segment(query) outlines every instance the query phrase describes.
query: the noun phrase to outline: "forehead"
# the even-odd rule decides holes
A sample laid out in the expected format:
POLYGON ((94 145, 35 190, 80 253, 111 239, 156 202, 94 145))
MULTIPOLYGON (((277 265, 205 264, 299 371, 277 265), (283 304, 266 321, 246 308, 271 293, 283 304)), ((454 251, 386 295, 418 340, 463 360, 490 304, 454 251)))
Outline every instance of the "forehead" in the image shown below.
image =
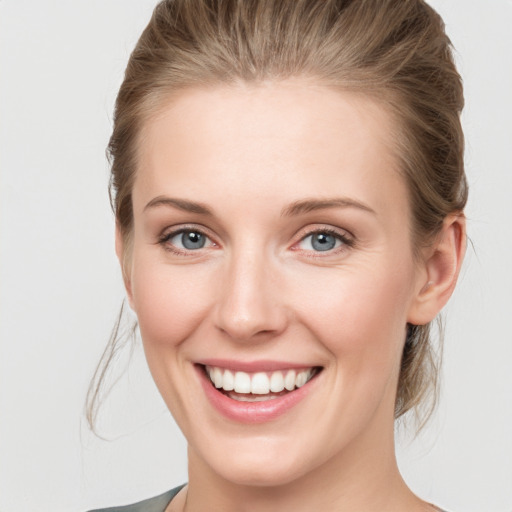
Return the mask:
POLYGON ((201 200, 215 199, 215 193, 264 197, 279 202, 296 199, 297 195, 327 197, 336 194, 355 195, 379 208, 399 194, 405 195, 404 183, 397 169, 393 148, 393 119, 384 107, 372 99, 357 93, 342 91, 298 79, 254 85, 220 86, 184 90, 165 103, 144 126, 139 145, 139 163, 134 192, 134 206, 160 194, 185 194, 201 200))

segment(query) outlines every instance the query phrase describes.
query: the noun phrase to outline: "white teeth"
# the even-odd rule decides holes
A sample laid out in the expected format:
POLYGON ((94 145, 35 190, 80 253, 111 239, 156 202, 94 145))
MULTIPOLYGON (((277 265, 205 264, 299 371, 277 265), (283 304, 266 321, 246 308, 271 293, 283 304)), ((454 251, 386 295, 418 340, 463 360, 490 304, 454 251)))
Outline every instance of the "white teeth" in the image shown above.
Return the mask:
POLYGON ((235 390, 234 389, 234 377, 233 373, 229 370, 225 370, 224 373, 223 380, 223 384, 222 388, 227 391, 235 390))
POLYGON ((296 377, 296 378, 295 384, 297 388, 303 387, 302 386, 306 383, 307 379, 307 372, 299 372, 296 377))
MULTIPOLYGON (((279 393, 285 390, 292 391, 305 385, 312 377, 315 372, 313 368, 300 371, 292 370, 288 370, 269 372, 259 372, 252 374, 240 371, 235 372, 217 367, 206 366, 208 376, 216 388, 243 394, 264 395, 271 393, 279 393)), ((267 398, 261 397, 262 400, 267 398)))
POLYGON ((256 394, 268 394, 270 390, 270 384, 269 379, 266 373, 257 373, 252 376, 251 383, 251 393, 256 394))
POLYGON ((286 375, 284 382, 285 387, 288 391, 292 391, 295 387, 296 374, 294 370, 289 370, 286 375))
POLYGON ((234 390, 238 393, 251 393, 251 379, 250 375, 244 372, 236 372, 234 378, 234 390))
POLYGON ((270 379, 270 391, 275 392, 280 392, 284 390, 285 385, 283 376, 281 372, 273 372, 270 379))
POLYGON ((223 373, 221 369, 216 367, 213 372, 213 381, 216 388, 222 388, 223 386, 223 373))
POLYGON ((237 401, 246 402, 258 402, 272 400, 279 397, 276 395, 271 395, 267 396, 263 395, 243 394, 236 394, 228 393, 229 397, 237 401))

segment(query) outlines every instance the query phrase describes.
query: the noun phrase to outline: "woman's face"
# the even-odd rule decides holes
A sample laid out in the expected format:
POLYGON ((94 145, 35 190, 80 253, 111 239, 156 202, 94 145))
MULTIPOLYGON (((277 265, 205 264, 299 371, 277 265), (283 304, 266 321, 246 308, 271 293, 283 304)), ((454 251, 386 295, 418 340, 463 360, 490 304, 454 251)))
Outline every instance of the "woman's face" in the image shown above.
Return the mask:
POLYGON ((148 363, 158 388, 189 442, 191 470, 198 468, 237 483, 264 485, 286 483, 342 460, 363 460, 367 454, 392 442, 394 402, 406 327, 425 276, 413 259, 407 190, 392 152, 392 122, 384 109, 367 98, 298 80, 260 85, 188 90, 178 95, 145 126, 141 138, 138 171, 133 191, 134 220, 133 249, 127 274, 128 293, 138 318, 148 363))

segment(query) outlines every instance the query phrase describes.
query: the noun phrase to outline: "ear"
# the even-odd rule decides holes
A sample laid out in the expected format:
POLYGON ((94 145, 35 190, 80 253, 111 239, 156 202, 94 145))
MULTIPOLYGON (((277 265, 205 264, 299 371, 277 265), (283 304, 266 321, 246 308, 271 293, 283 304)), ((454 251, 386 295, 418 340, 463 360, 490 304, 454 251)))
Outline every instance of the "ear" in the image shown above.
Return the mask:
MULTIPOLYGON (((122 234, 119 224, 116 222, 115 239, 115 251, 120 264, 124 283, 127 294, 128 301, 131 309, 134 310, 131 282, 131 272, 129 266, 130 259, 129 251, 131 251, 131 247, 127 246, 125 239, 122 234)), ((128 245, 132 245, 129 242, 128 245)))
POLYGON ((466 248, 466 221, 462 212, 448 216, 445 220, 442 228, 434 244, 425 251, 425 259, 421 264, 423 272, 419 272, 420 277, 417 284, 417 289, 409 312, 408 323, 415 325, 423 325, 433 320, 445 305, 452 294, 458 278, 466 248))

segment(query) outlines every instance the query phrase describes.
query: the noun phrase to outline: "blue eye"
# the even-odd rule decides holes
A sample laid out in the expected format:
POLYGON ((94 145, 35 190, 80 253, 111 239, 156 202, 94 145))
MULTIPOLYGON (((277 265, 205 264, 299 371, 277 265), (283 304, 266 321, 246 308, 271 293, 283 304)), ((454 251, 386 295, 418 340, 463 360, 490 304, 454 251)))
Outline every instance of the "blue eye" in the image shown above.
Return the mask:
POLYGON ((192 250, 203 249, 209 240, 203 233, 197 231, 191 230, 185 230, 168 236, 165 241, 169 243, 175 247, 179 249, 192 250))
POLYGON ((299 244, 300 249, 305 250, 312 250, 316 252, 323 252, 330 251, 339 247, 344 243, 348 243, 341 235, 323 231, 318 231, 308 235, 301 240, 299 244))

